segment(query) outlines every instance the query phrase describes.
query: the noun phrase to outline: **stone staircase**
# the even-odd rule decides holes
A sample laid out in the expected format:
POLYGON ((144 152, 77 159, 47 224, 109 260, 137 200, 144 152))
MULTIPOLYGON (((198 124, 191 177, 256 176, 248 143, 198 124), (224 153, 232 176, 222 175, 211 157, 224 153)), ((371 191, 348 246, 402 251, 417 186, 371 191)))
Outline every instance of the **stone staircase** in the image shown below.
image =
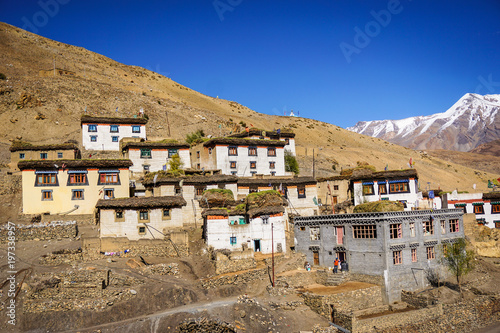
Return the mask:
POLYGON ((348 273, 346 272, 330 273, 329 271, 328 276, 325 285, 330 286, 336 286, 341 284, 345 282, 348 273))

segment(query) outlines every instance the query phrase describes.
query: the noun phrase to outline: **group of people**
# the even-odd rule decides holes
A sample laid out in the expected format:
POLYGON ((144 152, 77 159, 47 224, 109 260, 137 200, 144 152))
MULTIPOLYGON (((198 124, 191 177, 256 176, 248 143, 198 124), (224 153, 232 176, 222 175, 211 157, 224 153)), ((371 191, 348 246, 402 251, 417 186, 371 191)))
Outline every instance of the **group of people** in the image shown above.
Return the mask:
POLYGON ((348 265, 346 261, 344 259, 340 260, 339 261, 338 257, 334 260, 333 273, 338 273, 339 268, 341 272, 344 271, 348 271, 348 265))

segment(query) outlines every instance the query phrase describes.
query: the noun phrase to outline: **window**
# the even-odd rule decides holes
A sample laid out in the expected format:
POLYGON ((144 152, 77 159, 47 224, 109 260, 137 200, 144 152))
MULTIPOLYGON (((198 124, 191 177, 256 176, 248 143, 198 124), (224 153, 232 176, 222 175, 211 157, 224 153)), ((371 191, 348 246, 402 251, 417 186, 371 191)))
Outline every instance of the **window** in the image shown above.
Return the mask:
POLYGON ((376 225, 354 225, 352 226, 353 230, 353 238, 358 239, 364 239, 368 238, 369 239, 373 239, 377 238, 376 227, 376 225))
POLYGON ((412 248, 411 250, 411 254, 412 262, 417 262, 417 250, 416 248, 412 248))
POLYGON ((269 168, 271 169, 275 169, 275 162, 269 162, 269 168))
POLYGON ((318 227, 310 227, 310 240, 315 240, 313 241, 320 240, 320 228, 318 227))
POLYGON ((305 231, 305 227, 300 227, 300 231, 305 231))
POLYGON ((491 203, 492 210, 491 211, 492 214, 500 214, 500 203, 491 203))
POLYGON ((425 236, 429 235, 433 235, 434 233, 433 222, 432 218, 431 220, 425 221, 423 221, 423 228, 424 234, 425 236))
POLYGON ((35 186, 58 186, 57 172, 50 173, 46 172, 48 173, 37 173, 36 176, 36 181, 35 186))
POLYGON ((196 196, 200 196, 204 194, 203 193, 206 189, 206 187, 196 187, 196 196))
POLYGON ((119 137, 117 136, 112 136, 112 142, 119 142, 119 137))
POLYGON ((99 174, 99 180, 98 185, 107 184, 120 184, 119 177, 117 172, 103 172, 99 174))
POLYGON ((231 237, 230 238, 230 245, 236 245, 237 243, 236 238, 237 237, 233 236, 231 237))
POLYGON ((143 226, 139 226, 138 229, 139 234, 141 234, 141 235, 146 233, 146 227, 143 226))
POLYGON ((147 210, 140 210, 139 213, 139 220, 142 222, 149 221, 149 211, 147 210))
POLYGON ((394 193, 409 192, 409 189, 408 182, 401 182, 399 183, 393 183, 389 184, 390 186, 390 193, 394 193))
POLYGON ((152 158, 151 153, 151 149, 141 149, 140 152, 140 157, 144 159, 148 159, 152 158))
POLYGON ((271 176, 275 176, 276 174, 276 172, 272 171, 270 173, 271 176))
POLYGON ((162 210, 162 216, 163 220, 167 220, 171 219, 171 210, 166 208, 162 210))
POLYGON ((390 224, 390 237, 391 239, 402 238, 402 224, 400 223, 396 224, 390 224))
POLYGON ((446 222, 445 220, 441 220, 440 222, 441 230, 441 234, 445 234, 446 232, 446 222))
POLYGON ((97 132, 97 125, 88 125, 88 132, 97 132))
POLYGON ((248 156, 257 156, 257 148, 255 147, 249 147, 248 150, 248 156))
POLYGON ((57 154, 57 158, 61 159, 62 157, 63 159, 63 153, 62 152, 58 152, 57 154))
POLYGON ((268 148, 268 156, 276 156, 276 148, 268 148))
POLYGON ((433 246, 429 247, 426 248, 427 255, 427 259, 430 260, 435 259, 435 251, 433 246))
POLYGON ((24 159, 25 157, 25 153, 19 153, 19 159, 24 159))
POLYGON ((474 205, 474 213, 477 214, 484 214, 484 210, 483 205, 474 205))
POLYGON ((141 126, 136 125, 132 126, 132 133, 140 133, 140 127, 141 126))
POLYGON ((231 171, 231 175, 237 175, 237 172, 235 171, 231 171))
POLYGON ((53 200, 52 194, 52 190, 42 190, 42 201, 48 201, 53 200))
POLYGON ((363 195, 373 195, 374 193, 373 184, 363 184, 363 195))
POLYGON ((84 190, 80 189, 78 190, 72 190, 72 200, 84 200, 84 190))
POLYGON ((196 157, 199 158, 200 158, 200 151, 197 151, 196 153, 196 157))
POLYGON ((150 170, 150 165, 144 164, 143 167, 143 171, 145 172, 149 172, 150 170))
POLYGON ((449 221, 449 229, 450 233, 454 233, 459 232, 459 220, 457 219, 453 219, 449 221))
POLYGON ((97 136, 90 136, 90 141, 93 142, 97 142, 97 136))
POLYGON ((385 182, 384 184, 380 184, 379 182, 378 187, 379 194, 387 194, 387 190, 385 182))
POLYGON ((258 192, 258 188, 256 187, 250 187, 249 189, 249 193, 256 193, 258 192))
POLYGON ((236 167, 236 161, 230 161, 230 167, 231 169, 235 169, 236 167))
POLYGON ((40 159, 44 160, 48 158, 48 154, 46 153, 40 153, 40 159))
POLYGON ((397 251, 393 251, 393 264, 396 265, 402 264, 402 257, 401 250, 397 251))
POLYGON ((111 125, 110 128, 110 132, 113 133, 118 133, 119 131, 118 125, 111 125))
POLYGON ((72 185, 88 185, 87 177, 86 173, 82 172, 74 172, 70 171, 68 172, 69 174, 68 181, 67 185, 71 186, 72 185))
POLYGON ((496 229, 500 229, 500 221, 494 221, 495 227, 496 229))
POLYGON ((254 161, 250 161, 250 169, 256 169, 256 162, 254 161))
POLYGON ((124 214, 122 210, 119 210, 115 211, 115 221, 118 222, 123 222, 124 220, 124 214))
POLYGON ((229 147, 228 150, 228 155, 231 156, 236 156, 238 155, 237 151, 237 147, 229 147))
POLYGON ((298 194, 298 198, 306 198, 306 196, 305 187, 299 187, 297 188, 298 194))
POLYGON ((168 152, 168 157, 170 158, 177 154, 178 154, 178 149, 169 149, 168 152))
POLYGON ((104 199, 113 199, 114 197, 114 189, 104 189, 104 199))
POLYGON ((269 216, 264 216, 260 217, 262 218, 262 223, 266 225, 269 224, 269 216))
POLYGON ((339 189, 339 185, 334 185, 333 188, 334 191, 338 191, 339 189))
POLYGON ((212 149, 211 146, 208 150, 209 154, 212 154, 212 149))
POLYGON ((415 224, 416 223, 412 222, 410 224, 409 222, 410 236, 410 237, 414 237, 416 236, 415 231, 415 224))

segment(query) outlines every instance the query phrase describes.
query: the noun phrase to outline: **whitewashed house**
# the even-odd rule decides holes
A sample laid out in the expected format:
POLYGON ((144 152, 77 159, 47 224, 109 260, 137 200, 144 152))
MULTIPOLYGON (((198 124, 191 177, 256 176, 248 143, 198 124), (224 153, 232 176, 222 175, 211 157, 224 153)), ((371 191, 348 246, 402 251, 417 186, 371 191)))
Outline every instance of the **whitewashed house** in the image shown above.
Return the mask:
POLYGON ((169 162, 174 155, 178 154, 183 165, 182 169, 190 168, 190 153, 188 144, 161 141, 157 142, 142 141, 138 142, 121 142, 121 149, 122 157, 129 159, 133 162, 133 166, 130 169, 131 173, 131 178, 139 177, 149 172, 154 172, 162 170, 168 170, 169 166, 169 162))
POLYGON ((480 193, 458 193, 454 192, 452 193, 445 193, 443 196, 443 206, 446 208, 457 208, 461 209, 466 213, 475 213, 477 223, 492 228, 500 228, 500 192, 480 193))
POLYGON ((204 234, 207 245, 212 246, 215 250, 228 249, 232 251, 239 250, 252 249, 256 252, 260 252, 267 254, 274 252, 286 252, 285 220, 287 220, 285 208, 281 206, 257 208, 248 211, 248 215, 229 215, 227 210, 219 209, 208 209, 203 212, 204 220, 204 234))
POLYGON ((99 200, 96 205, 98 220, 100 227, 100 238, 108 238, 125 237, 130 240, 151 239, 163 239, 165 234, 183 227, 183 220, 182 207, 186 206, 186 202, 181 196, 163 196, 161 197, 142 197, 124 198, 105 200, 99 200))
POLYGON ((403 203, 406 211, 412 210, 413 208, 417 208, 417 202, 421 197, 418 190, 418 175, 416 169, 410 169, 406 170, 384 171, 353 174, 351 178, 351 184, 354 195, 354 204, 358 205, 363 203, 384 200, 395 201, 399 201, 403 203))
POLYGON ((191 164, 193 168, 207 170, 221 170, 222 174, 243 177, 250 177, 258 174, 276 176, 282 176, 286 175, 285 171, 284 152, 284 147, 286 143, 282 141, 271 140, 230 138, 213 138, 201 144, 191 147, 191 164))
POLYGON ((120 140, 124 138, 130 137, 146 139, 146 128, 147 118, 129 118, 107 117, 96 117, 83 115, 81 119, 82 133, 82 144, 85 149, 90 150, 110 150, 119 151, 120 147, 120 140))
POLYGON ((285 143, 284 149, 290 151, 294 156, 296 155, 295 142, 295 134, 291 131, 287 129, 281 129, 270 131, 263 130, 251 127, 248 131, 244 131, 240 133, 228 135, 227 137, 240 138, 258 139, 263 140, 275 140, 284 141, 285 143))

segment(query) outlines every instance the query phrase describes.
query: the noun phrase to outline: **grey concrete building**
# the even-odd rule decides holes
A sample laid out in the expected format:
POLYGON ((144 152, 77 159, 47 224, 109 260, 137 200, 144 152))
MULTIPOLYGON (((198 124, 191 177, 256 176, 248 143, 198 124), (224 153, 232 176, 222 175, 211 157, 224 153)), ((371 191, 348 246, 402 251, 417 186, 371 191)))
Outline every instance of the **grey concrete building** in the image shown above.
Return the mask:
POLYGON ((414 291, 429 285, 428 275, 433 273, 442 276, 448 274, 439 259, 442 255, 442 245, 464 237, 463 218, 463 211, 459 209, 443 209, 439 210, 429 210, 346 214, 300 217, 295 217, 295 250, 305 254, 309 262, 321 266, 331 267, 336 257, 347 262, 349 272, 384 277, 386 302, 391 303, 400 299, 402 290, 414 291))

